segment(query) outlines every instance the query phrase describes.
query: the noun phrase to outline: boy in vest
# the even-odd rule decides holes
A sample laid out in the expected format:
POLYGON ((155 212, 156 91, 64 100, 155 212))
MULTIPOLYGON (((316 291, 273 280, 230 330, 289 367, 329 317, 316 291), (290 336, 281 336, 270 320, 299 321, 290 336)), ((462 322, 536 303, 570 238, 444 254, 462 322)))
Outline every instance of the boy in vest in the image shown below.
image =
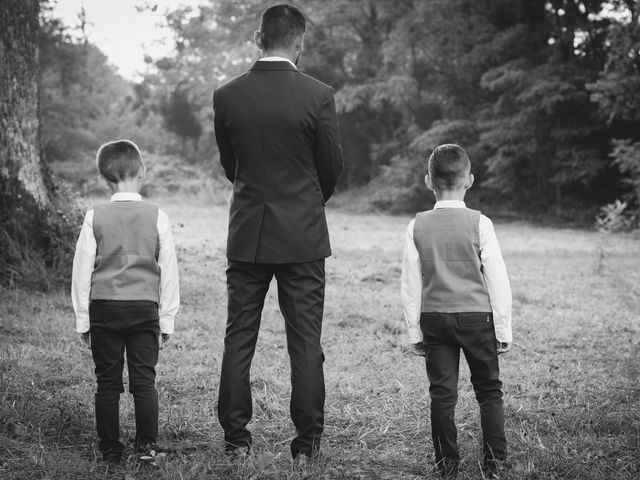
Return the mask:
POLYGON ((497 478, 507 454, 498 355, 509 350, 512 342, 511 323, 511 293, 508 277, 492 222, 480 212, 466 208, 464 201, 466 191, 473 183, 469 158, 459 145, 445 144, 434 149, 428 161, 428 173, 425 178, 426 187, 435 193, 436 203, 432 210, 418 213, 407 228, 401 281, 401 292, 404 314, 415 353, 426 356, 426 366, 429 383, 431 423, 436 465, 444 478, 455 478, 458 472, 459 456, 454 413, 457 397, 460 350, 464 352, 471 374, 471 380, 480 409, 483 442, 483 470, 486 478, 497 478))
POLYGON ((158 431, 158 398, 155 381, 158 350, 165 346, 174 330, 174 319, 179 307, 178 269, 168 215, 156 206, 143 201, 139 193, 146 170, 137 146, 129 140, 118 140, 103 145, 98 151, 96 159, 101 178, 113 194, 110 202, 100 204, 86 214, 76 247, 72 278, 72 298, 76 319, 76 328, 81 340, 92 352, 97 380, 95 399, 96 426, 102 458, 109 463, 121 462, 124 447, 119 438, 119 396, 124 391, 122 375, 126 351, 129 376, 129 390, 134 398, 136 432, 133 447, 143 461, 151 459, 157 449, 155 445, 158 431))

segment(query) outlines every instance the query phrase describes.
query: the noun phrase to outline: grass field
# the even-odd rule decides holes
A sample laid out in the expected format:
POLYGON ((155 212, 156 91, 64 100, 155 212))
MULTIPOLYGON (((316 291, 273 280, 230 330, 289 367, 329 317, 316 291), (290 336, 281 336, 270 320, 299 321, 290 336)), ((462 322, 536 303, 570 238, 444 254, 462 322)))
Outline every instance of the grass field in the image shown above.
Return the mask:
MULTIPOLYGON (((222 437, 215 410, 226 311, 225 266, 226 207, 185 200, 156 199, 172 218, 181 271, 182 306, 171 345, 162 351, 157 375, 161 406, 160 442, 175 451, 154 466, 140 466, 132 457, 114 473, 108 473, 98 456, 93 419, 94 381, 90 353, 81 349, 76 341, 73 312, 68 292, 45 294, 0 290, 0 479, 98 479, 102 478, 171 479, 229 478, 250 479, 389 479, 438 478, 430 468, 433 455, 428 418, 428 387, 422 358, 408 355, 399 299, 399 276, 404 230, 410 218, 329 211, 334 254, 327 262, 327 288, 323 337, 327 391, 326 420, 322 459, 313 466, 293 467, 288 452, 293 430, 288 414, 289 374, 283 323, 272 287, 265 307, 261 332, 252 371, 255 416, 251 424, 256 452, 248 461, 232 464, 224 457, 222 437)), ((640 243, 634 235, 614 235, 608 238, 603 266, 598 267, 600 237, 594 232, 542 228, 520 223, 496 224, 514 292, 514 349, 501 360, 512 470, 509 479, 640 479, 640 243)), ((480 478, 478 411, 464 365, 457 416, 463 464, 460 478, 480 478)), ((121 399, 121 421, 124 439, 133 437, 133 401, 127 393, 121 399)))

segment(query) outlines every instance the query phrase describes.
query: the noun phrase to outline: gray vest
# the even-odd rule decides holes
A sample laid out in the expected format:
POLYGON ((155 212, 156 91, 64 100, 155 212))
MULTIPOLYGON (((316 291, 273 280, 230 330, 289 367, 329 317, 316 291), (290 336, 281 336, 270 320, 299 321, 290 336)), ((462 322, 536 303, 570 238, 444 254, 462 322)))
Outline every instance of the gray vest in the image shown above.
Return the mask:
POLYGON ((488 292, 482 272, 479 243, 479 228, 480 212, 466 208, 440 208, 416 214, 413 236, 420 258, 422 274, 422 312, 452 313, 459 312, 492 312, 488 292))
POLYGON ((158 207, 142 201, 119 201, 101 204, 94 207, 93 231, 97 244, 97 250, 94 268, 91 279, 91 289, 90 300, 145 300, 159 302, 160 270, 157 261, 159 253, 159 237, 157 227, 158 207))

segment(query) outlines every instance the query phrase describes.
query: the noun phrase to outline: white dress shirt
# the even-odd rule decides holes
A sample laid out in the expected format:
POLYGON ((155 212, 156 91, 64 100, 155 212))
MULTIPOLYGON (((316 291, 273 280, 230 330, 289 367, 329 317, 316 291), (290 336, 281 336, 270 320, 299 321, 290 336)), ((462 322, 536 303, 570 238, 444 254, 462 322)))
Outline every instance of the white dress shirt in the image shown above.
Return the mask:
MULTIPOLYGON (((90 209, 86 214, 77 243, 73 263, 71 296, 76 318, 76 332, 83 333, 90 331, 89 310, 91 283, 91 278, 95 262, 97 244, 93 231, 93 220, 94 210, 90 209)), ((158 260, 160 271, 160 291, 159 320, 161 333, 170 334, 174 333, 174 321, 180 305, 179 278, 177 262, 169 219, 166 213, 159 209, 158 214, 157 225, 160 246, 158 260)), ((110 201, 141 201, 142 197, 138 193, 121 192, 113 194, 110 201)))
POLYGON ((259 61, 285 61, 291 64, 293 67, 297 69, 296 65, 289 58, 277 56, 267 56, 259 59, 259 61))
MULTIPOLYGON (((511 317, 512 298, 509 280, 497 238, 491 220, 484 215, 480 215, 479 226, 479 236, 480 258, 492 310, 497 342, 512 342, 511 317)), ((401 296, 405 320, 407 324, 410 342, 415 343, 422 342, 423 336, 420 327, 420 317, 422 309, 422 278, 421 263, 418 251, 413 238, 413 233, 415 220, 411 220, 406 231, 401 278, 401 296)), ((437 201, 433 209, 444 208, 466 208, 465 202, 455 200, 437 201)))

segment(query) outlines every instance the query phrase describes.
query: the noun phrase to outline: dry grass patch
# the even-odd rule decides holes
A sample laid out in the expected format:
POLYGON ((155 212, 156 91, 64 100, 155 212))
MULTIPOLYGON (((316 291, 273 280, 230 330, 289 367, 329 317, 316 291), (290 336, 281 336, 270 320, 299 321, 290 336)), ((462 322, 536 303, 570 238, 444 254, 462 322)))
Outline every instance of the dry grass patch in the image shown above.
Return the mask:
MULTIPOLYGON (((222 455, 222 436, 215 410, 226 313, 225 266, 226 208, 178 198, 159 198, 158 203, 170 213, 179 256, 183 304, 170 347, 162 351, 157 373, 161 407, 160 441, 174 451, 153 468, 139 466, 132 457, 116 472, 121 478, 152 479, 236 478, 241 479, 358 479, 437 478, 430 469, 433 453, 430 439, 428 387, 422 359, 408 355, 399 299, 399 277, 404 230, 410 218, 328 212, 334 254, 327 262, 327 289, 323 337, 327 391, 326 422, 322 460, 309 467, 293 467, 289 458, 289 442, 294 433, 289 417, 289 372, 284 329, 273 287, 268 296, 252 372, 255 456, 234 465, 222 455)), ((640 329, 640 245, 633 235, 611 235, 603 270, 598 272, 598 235, 591 232, 542 228, 515 223, 496 225, 514 289, 514 350, 501 361, 507 413, 507 429, 514 479, 632 479, 640 476, 637 451, 640 445, 640 369, 638 365, 640 329)), ((36 478, 113 478, 98 458, 93 421, 93 378, 91 357, 76 344, 73 315, 67 292, 42 296, 20 291, 0 291, 0 477, 9 479, 36 478)), ((464 365, 457 418, 463 460, 461 478, 480 478, 478 459, 480 452, 477 407, 464 365)), ((121 408, 124 439, 133 437, 133 405, 129 395, 123 395, 121 408)))

